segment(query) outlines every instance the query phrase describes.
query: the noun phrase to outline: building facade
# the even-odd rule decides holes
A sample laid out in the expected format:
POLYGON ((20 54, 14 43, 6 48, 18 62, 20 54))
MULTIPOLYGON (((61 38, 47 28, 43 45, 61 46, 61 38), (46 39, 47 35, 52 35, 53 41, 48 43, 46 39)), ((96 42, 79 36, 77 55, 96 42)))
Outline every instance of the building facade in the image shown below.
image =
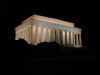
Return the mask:
POLYGON ((42 16, 36 15, 32 15, 32 16, 22 22, 22 24, 15 28, 16 35, 15 39, 17 40, 20 39, 20 38, 25 40, 30 44, 36 45, 42 42, 57 42, 59 44, 69 47, 82 47, 82 42, 81 31, 83 31, 79 28, 75 27, 75 24, 70 22, 67 22, 60 20, 52 18, 50 18, 42 16))

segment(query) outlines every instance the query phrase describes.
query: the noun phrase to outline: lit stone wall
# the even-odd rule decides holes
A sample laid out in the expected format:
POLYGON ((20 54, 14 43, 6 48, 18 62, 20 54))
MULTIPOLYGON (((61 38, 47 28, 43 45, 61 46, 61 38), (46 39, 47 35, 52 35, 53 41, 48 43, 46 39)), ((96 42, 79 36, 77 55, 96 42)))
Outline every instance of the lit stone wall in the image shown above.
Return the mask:
POLYGON ((31 41, 31 25, 27 25, 29 26, 26 26, 17 30, 16 33, 16 37, 15 38, 16 40, 21 39, 22 39, 26 40, 30 45, 31 41))
POLYGON ((72 47, 82 47, 81 30, 82 29, 74 27, 62 25, 60 22, 60 24, 52 22, 38 20, 36 19, 31 20, 33 19, 30 20, 26 22, 23 22, 20 26, 16 27, 16 40, 20 39, 21 38, 25 40, 30 44, 36 45, 42 42, 58 42, 56 43, 61 44, 65 46, 72 47))

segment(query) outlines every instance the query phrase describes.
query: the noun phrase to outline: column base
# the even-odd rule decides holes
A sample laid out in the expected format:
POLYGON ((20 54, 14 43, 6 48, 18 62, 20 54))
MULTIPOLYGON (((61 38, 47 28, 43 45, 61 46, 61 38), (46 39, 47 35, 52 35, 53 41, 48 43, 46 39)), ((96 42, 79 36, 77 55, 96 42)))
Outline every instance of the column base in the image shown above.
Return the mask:
POLYGON ((73 47, 80 48, 83 46, 81 45, 76 45, 73 47))

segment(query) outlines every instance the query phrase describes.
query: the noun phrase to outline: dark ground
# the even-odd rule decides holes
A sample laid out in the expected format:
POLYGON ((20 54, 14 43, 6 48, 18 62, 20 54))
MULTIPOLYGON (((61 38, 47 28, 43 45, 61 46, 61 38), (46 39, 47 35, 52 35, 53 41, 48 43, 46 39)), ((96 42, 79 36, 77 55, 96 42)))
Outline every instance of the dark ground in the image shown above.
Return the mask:
POLYGON ((87 74, 98 72, 96 59, 96 53, 95 49, 91 48, 93 49, 83 48, 70 48, 62 46, 54 42, 46 43, 42 43, 37 45, 37 46, 26 44, 28 43, 23 40, 17 40, 19 41, 14 41, 10 42, 13 43, 13 49, 11 44, 10 47, 9 45, 10 49, 14 50, 16 47, 16 51, 12 51, 15 53, 13 53, 15 57, 15 60, 17 64, 14 66, 19 68, 18 69, 17 71, 21 71, 22 72, 24 66, 24 73, 25 75, 27 74, 31 74, 29 75, 34 74, 32 75, 37 74, 42 74, 49 75, 47 74, 53 75, 51 74, 56 75, 66 73, 83 73, 81 74, 89 73, 87 74))

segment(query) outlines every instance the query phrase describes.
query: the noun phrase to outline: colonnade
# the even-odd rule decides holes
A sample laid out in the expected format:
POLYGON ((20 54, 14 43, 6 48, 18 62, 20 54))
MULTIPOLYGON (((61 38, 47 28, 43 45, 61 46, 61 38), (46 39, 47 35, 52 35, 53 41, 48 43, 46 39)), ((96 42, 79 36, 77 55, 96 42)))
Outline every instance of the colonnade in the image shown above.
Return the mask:
POLYGON ((34 25, 32 29, 32 35, 31 33, 32 37, 31 35, 32 39, 31 37, 32 43, 32 44, 36 44, 35 45, 42 42, 57 42, 59 44, 63 44, 65 46, 80 47, 82 46, 81 33, 82 32, 71 32, 63 30, 49 29, 51 28, 43 27, 38 27, 34 25))
POLYGON ((25 29, 21 31, 17 32, 16 37, 16 39, 21 38, 22 38, 28 42, 28 43, 36 45, 39 43, 44 42, 58 42, 56 43, 61 44, 65 46, 72 47, 81 47, 82 45, 81 34, 82 33, 78 31, 76 32, 77 31, 73 32, 65 30, 57 29, 50 29, 49 27, 45 27, 33 25, 32 27, 28 27, 25 29))

